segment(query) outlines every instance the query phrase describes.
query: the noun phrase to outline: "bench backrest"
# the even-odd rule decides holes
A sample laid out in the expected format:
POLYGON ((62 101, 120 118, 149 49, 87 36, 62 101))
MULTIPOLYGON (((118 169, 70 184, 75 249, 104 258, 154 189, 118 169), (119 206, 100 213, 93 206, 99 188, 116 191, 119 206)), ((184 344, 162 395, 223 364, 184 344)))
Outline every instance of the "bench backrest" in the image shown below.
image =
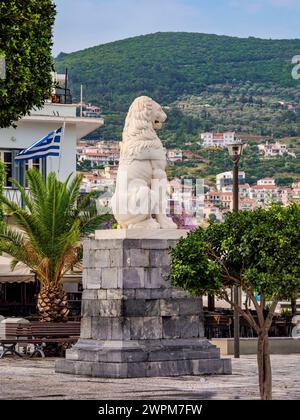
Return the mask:
POLYGON ((32 335, 36 337, 44 337, 48 336, 55 337, 59 337, 80 336, 80 322, 55 323, 30 322, 31 331, 32 335))
POLYGON ((36 338, 45 337, 67 337, 80 336, 80 322, 54 323, 32 322, 28 324, 6 324, 5 331, 1 335, 2 338, 7 337, 38 337, 36 338))
POLYGON ((1 328, 0 338, 5 338, 10 337, 8 338, 17 337, 28 336, 30 333, 30 324, 25 324, 14 323, 10 324, 5 324, 5 326, 1 328))

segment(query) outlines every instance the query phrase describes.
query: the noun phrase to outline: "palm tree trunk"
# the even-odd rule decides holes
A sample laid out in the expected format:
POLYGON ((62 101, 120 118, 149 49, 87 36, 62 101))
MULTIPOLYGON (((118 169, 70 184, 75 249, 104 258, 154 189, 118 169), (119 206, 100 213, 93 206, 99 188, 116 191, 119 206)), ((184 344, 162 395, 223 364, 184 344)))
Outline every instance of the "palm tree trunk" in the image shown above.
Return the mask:
POLYGON ((269 340, 268 333, 263 329, 258 336, 258 349, 257 356, 259 376, 259 381, 260 395, 262 400, 272 400, 272 377, 271 364, 269 350, 269 340))
POLYGON ((39 317, 42 322, 66 322, 68 319, 68 315, 69 311, 68 308, 67 295, 62 286, 43 285, 39 293, 37 306, 39 317))

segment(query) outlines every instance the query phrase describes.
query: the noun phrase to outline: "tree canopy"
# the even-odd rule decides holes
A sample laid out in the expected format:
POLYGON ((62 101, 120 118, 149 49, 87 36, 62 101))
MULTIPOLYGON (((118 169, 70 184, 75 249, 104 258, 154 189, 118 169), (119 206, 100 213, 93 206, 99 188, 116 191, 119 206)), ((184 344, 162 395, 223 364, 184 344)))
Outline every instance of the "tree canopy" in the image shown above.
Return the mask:
POLYGON ((71 270, 82 263, 82 239, 92 233, 103 222, 110 219, 110 215, 98 215, 95 203, 91 200, 94 194, 93 192, 80 197, 80 186, 83 176, 77 175, 72 180, 70 175, 64 182, 60 182, 54 172, 49 173, 45 183, 41 173, 34 169, 27 171, 28 192, 16 180, 12 180, 13 185, 19 192, 23 202, 26 207, 24 208, 13 201, 8 199, 3 194, 0 198, 7 210, 14 216, 16 228, 5 223, 0 223, 0 250, 9 254, 12 258, 11 269, 15 268, 17 264, 22 263, 29 267, 34 272, 42 287, 39 296, 38 307, 39 313, 44 321, 66 320, 67 312, 66 307, 67 303, 65 293, 62 288, 62 278, 71 270))
POLYGON ((261 398, 266 399, 271 399, 271 368, 268 345, 268 333, 279 300, 290 299, 300 288, 300 206, 296 204, 286 208, 278 206, 274 206, 267 210, 261 209, 250 212, 229 213, 223 224, 211 223, 207 229, 200 228, 181 239, 171 251, 171 268, 168 278, 174 286, 180 287, 196 295, 216 294, 220 298, 231 304, 249 323, 258 336, 258 358, 261 398), (241 288, 248 298, 239 306, 232 299, 229 289, 234 286, 241 288), (250 309, 250 301, 255 308, 256 317, 250 309), (270 306, 266 312, 268 302, 270 306))
POLYGON ((6 62, 6 77, 0 80, 0 128, 9 126, 26 114, 34 107, 42 106, 46 98, 50 96, 52 84, 51 70, 53 70, 53 63, 51 54, 52 38, 52 28, 55 18, 55 6, 51 0, 0 0, 0 56, 4 57, 6 62))
POLYGON ((269 300, 288 299, 296 289, 300 289, 300 206, 295 204, 287 208, 279 206, 274 206, 268 210, 260 209, 250 212, 244 211, 237 214, 229 213, 223 224, 211 223, 207 229, 200 228, 193 232, 189 233, 187 237, 180 240, 178 244, 172 251, 172 268, 169 278, 173 285, 181 287, 195 294, 204 294, 215 293, 224 299, 228 287, 237 284, 247 293, 253 294, 257 293, 269 300))

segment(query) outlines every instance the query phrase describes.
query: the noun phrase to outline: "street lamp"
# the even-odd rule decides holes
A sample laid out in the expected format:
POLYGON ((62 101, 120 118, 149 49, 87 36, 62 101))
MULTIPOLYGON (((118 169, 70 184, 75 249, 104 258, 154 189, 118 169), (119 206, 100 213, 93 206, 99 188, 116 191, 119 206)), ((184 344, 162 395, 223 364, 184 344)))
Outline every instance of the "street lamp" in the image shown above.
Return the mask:
MULTIPOLYGON (((245 145, 242 141, 238 140, 235 142, 227 145, 230 157, 231 157, 233 168, 233 212, 239 212, 239 170, 238 165, 239 161, 244 149, 245 145)), ((239 314, 235 306, 234 309, 234 357, 239 359, 240 355, 240 329, 239 314)), ((239 305, 241 300, 240 297, 240 289, 238 286, 234 286, 234 301, 235 305, 239 305)))

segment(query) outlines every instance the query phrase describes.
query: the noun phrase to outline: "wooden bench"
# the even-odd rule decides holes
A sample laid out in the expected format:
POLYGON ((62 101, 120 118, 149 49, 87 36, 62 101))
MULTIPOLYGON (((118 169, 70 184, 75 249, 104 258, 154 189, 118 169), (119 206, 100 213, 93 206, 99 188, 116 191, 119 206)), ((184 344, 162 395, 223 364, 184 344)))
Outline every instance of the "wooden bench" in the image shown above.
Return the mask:
POLYGON ((35 354, 39 354, 43 357, 45 357, 44 349, 49 343, 66 344, 71 344, 77 341, 80 335, 80 322, 54 323, 32 322, 28 324, 6 324, 5 338, 0 338, 0 343, 3 347, 3 351, 0 355, 0 359, 9 353, 14 354, 20 357, 25 356, 17 351, 17 346, 20 345, 26 346, 30 344, 34 345, 34 350, 30 355, 32 358, 35 354))

